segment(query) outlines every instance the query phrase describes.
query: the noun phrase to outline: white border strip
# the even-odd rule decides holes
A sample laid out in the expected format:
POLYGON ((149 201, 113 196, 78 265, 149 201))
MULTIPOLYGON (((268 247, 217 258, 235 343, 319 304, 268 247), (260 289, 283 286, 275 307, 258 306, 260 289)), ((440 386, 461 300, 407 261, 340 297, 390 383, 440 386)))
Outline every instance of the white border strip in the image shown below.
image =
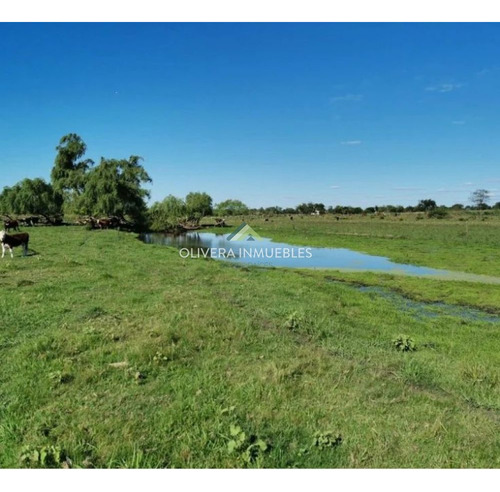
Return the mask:
POLYGON ((207 492, 246 492, 282 490, 289 492, 319 489, 342 491, 412 492, 452 490, 456 492, 475 490, 493 490, 500 480, 500 470, 23 470, 0 470, 0 479, 4 490, 30 490, 53 492, 87 492, 91 490, 118 490, 122 492, 145 490, 193 490, 207 492))
POLYGON ((491 22, 500 20, 500 10, 496 3, 489 0, 476 0, 472 3, 461 0, 422 0, 413 2, 401 0, 358 0, 340 1, 310 0, 306 1, 290 0, 189 0, 175 1, 141 0, 140 2, 127 0, 118 1, 92 0, 71 2, 67 0, 26 0, 21 2, 8 1, 3 2, 0 16, 0 21, 85 22, 97 21, 124 22, 255 22, 283 21, 288 22, 352 22, 356 21, 373 22, 426 22, 430 21, 491 22))

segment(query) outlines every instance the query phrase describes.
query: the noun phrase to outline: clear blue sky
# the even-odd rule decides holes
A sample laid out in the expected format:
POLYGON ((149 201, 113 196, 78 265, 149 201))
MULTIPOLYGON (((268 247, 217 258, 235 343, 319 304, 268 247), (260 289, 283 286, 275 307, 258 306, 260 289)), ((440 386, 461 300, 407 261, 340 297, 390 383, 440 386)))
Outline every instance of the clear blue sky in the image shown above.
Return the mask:
POLYGON ((500 25, 490 24, 1 24, 0 49, 2 72, 0 79, 0 128, 2 139, 0 158, 0 186, 11 185, 25 177, 49 177, 59 137, 76 131, 88 145, 87 158, 141 156, 153 180, 152 197, 155 201, 169 194, 183 196, 190 191, 207 191, 217 201, 237 197, 251 206, 293 206, 307 200, 333 205, 414 204, 421 198, 432 198, 441 204, 466 203, 471 191, 477 188, 492 190, 492 202, 500 201, 500 25))

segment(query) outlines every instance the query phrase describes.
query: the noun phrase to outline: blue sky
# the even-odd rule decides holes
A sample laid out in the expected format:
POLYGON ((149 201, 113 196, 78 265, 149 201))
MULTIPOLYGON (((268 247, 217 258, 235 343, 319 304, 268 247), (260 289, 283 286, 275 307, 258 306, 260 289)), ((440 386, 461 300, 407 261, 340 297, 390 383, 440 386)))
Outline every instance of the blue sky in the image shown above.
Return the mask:
POLYGON ((493 202, 500 201, 500 24, 276 24, 1 24, 0 128, 2 139, 0 158, 0 188, 26 177, 49 177, 59 137, 76 131, 88 145, 88 158, 142 156, 153 181, 151 188, 153 201, 170 194, 183 196, 190 191, 206 191, 217 201, 237 197, 251 206, 293 206, 307 200, 333 205, 415 204, 420 198, 434 198, 439 204, 467 203, 470 192, 479 187, 491 190, 493 202))

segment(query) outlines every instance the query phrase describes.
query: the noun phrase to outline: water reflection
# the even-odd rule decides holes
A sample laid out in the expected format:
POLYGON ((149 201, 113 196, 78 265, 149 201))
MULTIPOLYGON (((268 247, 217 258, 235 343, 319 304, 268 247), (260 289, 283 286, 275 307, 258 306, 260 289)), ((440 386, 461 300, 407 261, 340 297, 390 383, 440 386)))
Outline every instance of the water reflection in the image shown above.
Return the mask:
POLYGON ((384 257, 371 255, 343 248, 317 248, 291 245, 284 243, 277 243, 267 238, 257 241, 228 241, 227 234, 220 234, 201 232, 190 232, 181 234, 148 233, 140 237, 146 243, 177 247, 182 257, 210 257, 214 259, 252 265, 270 267, 283 267, 317 269, 330 269, 354 271, 366 271, 381 272, 448 279, 500 284, 500 278, 437 269, 407 264, 398 264, 384 257))

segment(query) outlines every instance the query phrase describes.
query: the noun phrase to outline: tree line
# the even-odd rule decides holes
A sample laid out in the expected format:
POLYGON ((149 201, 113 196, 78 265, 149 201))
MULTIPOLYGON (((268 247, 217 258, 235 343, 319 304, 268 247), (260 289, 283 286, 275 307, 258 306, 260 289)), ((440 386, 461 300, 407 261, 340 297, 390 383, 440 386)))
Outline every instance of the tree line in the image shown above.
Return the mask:
POLYGON ((56 149, 57 152, 49 183, 40 178, 26 178, 10 187, 5 187, 0 194, 0 214, 29 214, 42 215, 48 218, 68 214, 115 216, 121 218, 127 217, 136 227, 143 227, 147 222, 147 208, 146 201, 149 197, 149 191, 143 188, 143 184, 150 183, 151 179, 140 162, 142 158, 134 155, 126 159, 102 158, 97 165, 90 159, 85 159, 86 145, 77 134, 72 133, 62 137, 56 149))
POLYGON ((203 217, 215 214, 222 216, 241 215, 248 212, 248 207, 239 200, 229 199, 214 205, 211 197, 205 192, 191 192, 183 199, 169 195, 163 201, 154 203, 150 208, 147 204, 151 192, 143 187, 153 181, 141 163, 142 158, 134 154, 127 159, 102 158, 98 164, 85 156, 87 149, 85 142, 74 132, 62 137, 56 149, 56 155, 49 182, 41 178, 26 178, 12 186, 4 187, 0 195, 0 215, 42 215, 51 223, 60 223, 57 219, 67 214, 94 217, 116 217, 129 223, 137 229, 153 228, 158 229, 173 227, 184 221, 198 222, 203 217))
POLYGON ((477 190, 471 194, 470 200, 472 204, 468 205, 457 203, 451 206, 438 205, 435 200, 429 199, 423 199, 413 206, 389 205, 369 206, 365 208, 339 205, 326 207, 324 203, 302 203, 293 208, 284 208, 277 206, 256 208, 248 210, 250 213, 271 214, 277 215, 280 214, 290 215, 297 214, 306 214, 321 215, 325 214, 346 215, 385 213, 426 212, 429 215, 433 215, 437 216, 441 213, 446 213, 453 210, 477 210, 500 209, 500 201, 491 206, 488 205, 490 193, 486 190, 477 190))
POLYGON ((152 181, 141 162, 142 158, 134 154, 127 159, 102 158, 98 164, 85 156, 87 148, 82 138, 73 132, 62 137, 59 143, 49 182, 39 178, 26 178, 12 186, 4 188, 0 194, 0 213, 4 215, 42 215, 50 222, 52 217, 60 217, 65 214, 116 217, 128 221, 137 229, 165 230, 186 222, 197 223, 205 216, 226 217, 249 214, 309 214, 320 215, 329 213, 339 215, 382 213, 425 212, 430 216, 444 216, 451 210, 473 209, 477 210, 500 209, 500 201, 490 206, 490 193, 483 189, 475 190, 470 197, 471 205, 456 204, 450 207, 438 206, 433 199, 422 199, 414 206, 387 205, 362 208, 338 205, 334 207, 312 202, 302 203, 293 208, 272 207, 250 208, 240 200, 230 199, 214 204, 211 196, 205 192, 192 192, 181 198, 170 195, 148 207, 149 191, 143 187, 152 181))

